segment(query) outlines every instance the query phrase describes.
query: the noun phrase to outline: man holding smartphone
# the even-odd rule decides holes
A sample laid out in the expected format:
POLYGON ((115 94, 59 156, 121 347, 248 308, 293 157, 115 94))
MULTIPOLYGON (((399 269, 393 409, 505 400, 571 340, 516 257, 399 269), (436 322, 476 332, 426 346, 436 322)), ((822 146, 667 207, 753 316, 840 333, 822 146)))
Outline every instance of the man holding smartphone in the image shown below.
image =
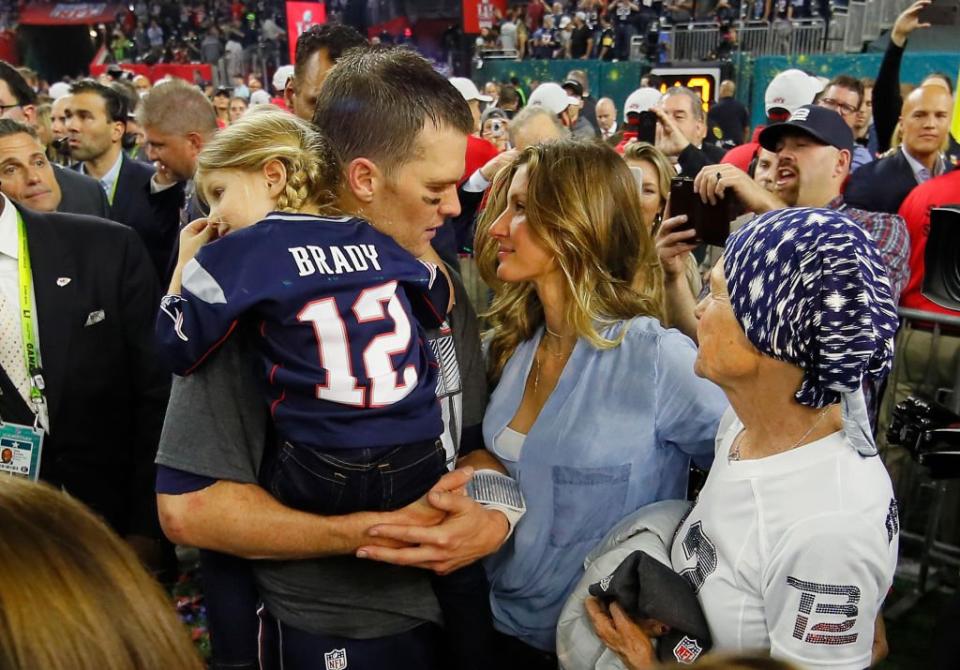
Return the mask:
MULTIPOLYGON (((852 132, 841 116, 832 110, 812 105, 805 105, 796 110, 786 122, 768 127, 759 136, 761 147, 777 153, 779 163, 776 178, 776 193, 770 193, 737 167, 726 164, 705 166, 696 176, 693 193, 704 202, 715 203, 727 197, 737 197, 745 209, 756 214, 789 207, 816 207, 838 210, 859 224, 871 234, 883 258, 890 280, 893 297, 897 300, 909 277, 909 239, 904 221, 900 216, 852 208, 844 203, 841 188, 849 174, 854 140, 852 132)), ((656 235, 656 245, 666 277, 665 295, 671 324, 696 342, 697 321, 694 315, 695 301, 685 282, 686 257, 697 245, 693 243, 697 231, 688 229, 686 217, 676 216, 665 219, 656 235)))
POLYGON ((673 87, 664 93, 659 104, 652 109, 658 119, 656 134, 656 147, 677 165, 681 174, 694 176, 706 165, 717 163, 723 158, 725 151, 718 146, 704 143, 706 132, 706 116, 703 109, 703 101, 697 93, 687 87, 673 87))

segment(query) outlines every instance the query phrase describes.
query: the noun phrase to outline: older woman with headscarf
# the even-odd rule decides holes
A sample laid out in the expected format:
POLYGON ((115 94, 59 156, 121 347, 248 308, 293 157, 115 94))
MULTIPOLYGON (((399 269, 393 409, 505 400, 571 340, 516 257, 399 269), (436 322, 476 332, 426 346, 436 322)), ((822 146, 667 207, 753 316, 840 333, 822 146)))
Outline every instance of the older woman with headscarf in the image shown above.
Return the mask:
MULTIPOLYGON (((763 215, 734 233, 710 277, 710 293, 697 308, 700 348, 695 371, 722 387, 732 406, 719 426, 713 468, 694 508, 677 531, 670 556, 674 567, 698 594, 716 650, 761 650, 809 668, 863 668, 870 665, 877 616, 895 571, 898 542, 897 508, 889 478, 873 444, 860 389, 864 378, 881 378, 890 369, 897 318, 882 260, 867 232, 837 212, 818 209, 786 209, 763 215)), ((608 615, 594 600, 587 605, 598 633, 633 668, 652 667, 649 639, 615 607, 608 615)))

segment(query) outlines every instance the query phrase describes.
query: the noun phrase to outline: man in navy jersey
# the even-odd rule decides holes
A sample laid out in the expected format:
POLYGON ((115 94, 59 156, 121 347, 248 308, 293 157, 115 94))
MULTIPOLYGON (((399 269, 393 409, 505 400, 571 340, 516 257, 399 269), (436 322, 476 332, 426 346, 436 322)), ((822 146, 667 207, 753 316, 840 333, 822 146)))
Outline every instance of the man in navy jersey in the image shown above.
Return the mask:
MULTIPOLYGON (((448 573, 498 549, 509 532, 508 514, 446 490, 465 485, 470 471, 459 470, 444 477, 428 498, 396 512, 325 517, 285 508, 259 486, 257 476, 267 440, 268 423, 253 376, 254 358, 248 342, 235 336, 191 377, 175 381, 159 454, 158 503, 164 529, 174 541, 247 558, 272 559, 252 562, 258 594, 265 605, 260 639, 262 667, 437 668, 462 664, 444 656, 438 626, 440 609, 424 568, 448 573), (368 533, 375 524, 409 525, 410 545, 399 548, 368 533), (353 555, 398 563, 394 565, 358 559, 353 555)), ((347 55, 329 75, 320 93, 314 121, 340 155, 344 177, 338 204, 347 213, 361 216, 416 256, 435 259, 430 243, 445 218, 459 213, 455 187, 462 173, 468 127, 462 123, 466 109, 462 97, 419 56, 404 50, 358 50, 347 55), (341 124, 345 107, 349 107, 350 124, 341 124), (389 132, 385 131, 385 114, 389 114, 389 132)), ((483 448, 479 433, 485 389, 476 318, 458 281, 454 280, 456 303, 445 327, 427 335, 441 365, 437 394, 443 403, 444 443, 451 455, 459 449, 460 465, 504 470, 483 448)), ((478 640, 482 640, 490 612, 484 599, 476 604, 477 622, 446 622, 447 626, 475 624, 478 640)))

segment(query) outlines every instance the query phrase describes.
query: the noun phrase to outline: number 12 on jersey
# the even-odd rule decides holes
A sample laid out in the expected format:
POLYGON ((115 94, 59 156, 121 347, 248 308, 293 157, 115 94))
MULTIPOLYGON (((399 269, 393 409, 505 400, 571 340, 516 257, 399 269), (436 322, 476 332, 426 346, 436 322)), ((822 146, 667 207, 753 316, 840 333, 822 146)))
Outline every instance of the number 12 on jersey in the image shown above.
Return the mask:
POLYGON ((379 407, 392 404, 406 397, 417 386, 418 374, 414 365, 407 365, 403 370, 400 384, 391 356, 405 352, 411 345, 414 329, 396 294, 397 281, 390 282, 363 290, 354 303, 351 311, 358 324, 384 320, 393 321, 393 331, 376 335, 364 349, 362 357, 365 375, 370 381, 369 388, 362 386, 353 371, 347 325, 341 317, 335 298, 329 297, 309 302, 297 316, 299 322, 312 323, 317 340, 320 362, 327 373, 326 383, 316 385, 316 397, 320 399, 356 407, 379 407))

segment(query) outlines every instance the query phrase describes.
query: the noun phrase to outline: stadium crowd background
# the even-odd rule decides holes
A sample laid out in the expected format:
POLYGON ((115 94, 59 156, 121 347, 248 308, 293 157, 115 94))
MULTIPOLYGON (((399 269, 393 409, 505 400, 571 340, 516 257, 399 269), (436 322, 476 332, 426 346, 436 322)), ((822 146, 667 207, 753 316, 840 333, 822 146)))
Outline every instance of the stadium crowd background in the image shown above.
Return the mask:
MULTIPOLYGON (((645 221, 655 222, 654 241, 666 274, 665 298, 672 325, 697 341, 690 300, 704 292, 703 274, 717 253, 701 258, 671 236, 676 227, 665 208, 670 175, 695 176, 702 191, 724 188, 738 197, 746 210, 757 214, 786 205, 840 209, 872 234, 901 305, 951 315, 925 298, 920 289, 930 206, 959 201, 954 170, 960 153, 949 129, 955 113, 953 73, 931 73, 918 81, 901 81, 900 62, 906 42, 925 28, 903 16, 893 28, 881 68, 872 77, 830 76, 794 69, 779 73, 763 92, 765 122, 756 127, 731 78, 721 81, 717 103, 705 106, 699 92, 671 86, 671 81, 648 73, 622 104, 590 94, 600 84, 581 68, 582 61, 629 60, 632 38, 693 20, 715 23, 721 34, 742 18, 775 22, 831 15, 829 5, 804 1, 753 3, 712 3, 698 12, 692 2, 584 2, 550 5, 540 0, 496 13, 468 48, 477 58, 572 60, 565 76, 556 81, 487 77, 481 68, 472 78, 454 77, 450 79, 473 113, 473 128, 458 189, 463 211, 447 220, 433 243, 442 259, 462 272, 471 301, 479 312, 489 307, 488 285, 479 278, 473 238, 482 208, 481 200, 497 173, 523 149, 546 139, 568 137, 607 144, 642 171, 641 202, 645 221), (855 143, 846 148, 835 126, 812 128, 820 149, 846 150, 850 158, 833 180, 809 191, 810 175, 817 163, 760 145, 759 134, 765 127, 792 119, 803 123, 811 105, 838 115, 855 143), (656 114, 658 131, 650 144, 637 141, 640 112, 656 114), (795 182, 804 183, 797 193, 771 201, 770 195, 795 182), (909 116, 917 109, 925 116, 911 125, 909 116)), ((18 71, 33 93, 12 86, 12 74, 0 71, 9 99, 0 101, 4 113, 34 106, 36 113, 18 119, 35 126, 48 160, 100 178, 112 209, 116 191, 105 184, 110 174, 96 174, 98 154, 77 151, 89 134, 70 98, 93 94, 124 111, 104 125, 121 129, 124 157, 142 164, 152 196, 172 187, 181 199, 163 215, 182 225, 198 212, 192 174, 175 174, 145 129, 152 121, 142 102, 167 84, 125 71, 123 65, 196 62, 217 65, 217 82, 196 80, 212 105, 220 131, 242 120, 250 107, 273 105, 295 113, 311 88, 288 63, 287 30, 280 4, 139 2, 115 22, 95 30, 107 65, 96 89, 79 76, 50 81, 27 67, 18 71)), ((921 327, 906 353, 916 357, 907 381, 949 387, 956 339, 946 335, 935 355, 946 363, 917 376, 936 344, 921 327)), ((206 641, 204 599, 191 576, 176 586, 178 608, 201 645, 206 641)), ((892 449, 884 455, 901 498, 915 494, 917 474, 902 453, 892 449)), ((124 565, 132 559, 127 549, 109 544, 112 538, 96 527, 83 537, 124 565)), ((161 259, 170 239, 159 243, 140 230, 161 276, 168 270, 161 259)), ((331 54, 340 47, 313 32, 304 39, 304 54, 321 46, 331 54)), ((949 509, 939 529, 943 540, 954 540, 956 520, 949 509)), ((865 387, 876 427, 882 390, 865 387)), ((908 509, 914 530, 922 524, 923 510, 919 504, 908 509)), ((372 41, 407 43, 409 36, 374 35, 372 41)), ((2 191, 12 199, 29 197, 7 182, 2 191)), ((6 154, 1 140, 21 130, 0 128, 0 161, 6 154)), ((953 507, 955 493, 949 490, 939 504, 953 507)), ((216 130, 205 128, 196 132, 207 143, 216 130)), ((164 578, 169 583, 175 579, 168 557, 164 578)), ((91 523, 71 509, 73 524, 91 523)), ((158 609, 156 593, 149 593, 149 610, 158 609)), ((16 8, 9 9, 5 19, 15 27, 16 8)), ((344 8, 331 7, 333 21, 341 17, 344 8)), ((158 638, 175 637, 164 624, 158 638)), ((437 54, 440 69, 452 61, 437 54)), ((36 499, 37 508, 57 503, 36 499)), ((721 60, 731 52, 717 49, 721 60)))

